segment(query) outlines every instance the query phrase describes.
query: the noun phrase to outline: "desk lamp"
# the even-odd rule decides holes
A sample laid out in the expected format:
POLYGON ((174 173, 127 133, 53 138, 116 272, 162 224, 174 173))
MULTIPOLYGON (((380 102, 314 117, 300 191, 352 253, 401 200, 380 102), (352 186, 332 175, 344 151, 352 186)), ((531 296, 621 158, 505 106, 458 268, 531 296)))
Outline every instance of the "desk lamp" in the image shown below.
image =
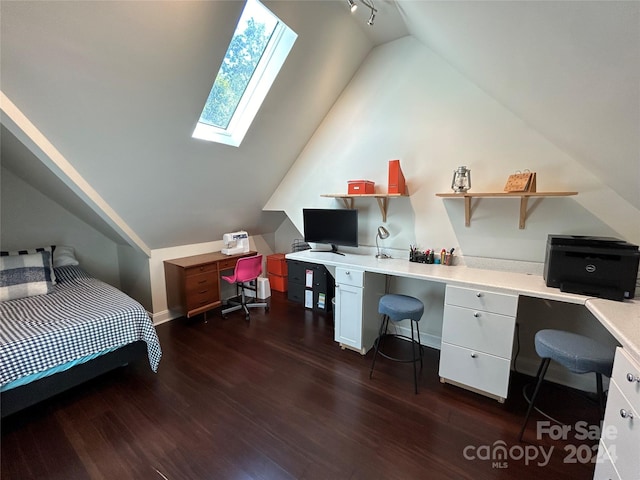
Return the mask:
POLYGON ((385 239, 389 237, 389 231, 383 226, 379 226, 377 232, 376 237, 376 241, 377 253, 376 258, 382 259, 386 258, 390 258, 390 256, 386 254, 380 252, 380 249, 378 243, 378 238, 383 239, 385 239))

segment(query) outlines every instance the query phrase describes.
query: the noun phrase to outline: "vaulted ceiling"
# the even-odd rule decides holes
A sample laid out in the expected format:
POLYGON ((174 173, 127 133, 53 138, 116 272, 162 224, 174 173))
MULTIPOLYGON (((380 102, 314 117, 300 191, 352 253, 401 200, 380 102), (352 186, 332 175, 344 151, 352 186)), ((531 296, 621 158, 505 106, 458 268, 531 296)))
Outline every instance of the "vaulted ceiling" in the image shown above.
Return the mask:
MULTIPOLYGON (((300 36, 240 148, 193 140, 191 135, 244 2, 214 1, 36 1, 2 2, 0 14, 1 56, 0 83, 2 90, 150 249, 221 239, 223 233, 242 228, 253 234, 273 232, 284 216, 261 209, 372 48, 410 33, 561 149, 586 166, 636 208, 640 208, 640 13, 639 2, 440 1, 386 0, 375 2, 379 10, 374 27, 366 25, 367 12, 349 14, 344 0, 267 1, 263 2, 300 36)), ((2 164, 78 214, 100 226, 100 218, 74 200, 55 174, 21 149, 21 143, 6 128, 2 129, 2 164)))

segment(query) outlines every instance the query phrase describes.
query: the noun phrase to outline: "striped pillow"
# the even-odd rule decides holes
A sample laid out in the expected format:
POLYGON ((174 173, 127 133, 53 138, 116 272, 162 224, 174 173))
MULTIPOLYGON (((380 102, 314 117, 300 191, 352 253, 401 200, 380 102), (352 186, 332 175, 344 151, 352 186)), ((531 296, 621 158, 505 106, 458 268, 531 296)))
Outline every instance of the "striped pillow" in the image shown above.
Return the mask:
POLYGON ((50 246, 31 249, 27 249, 11 251, 0 251, 0 257, 4 256, 25 255, 32 254, 45 251, 50 253, 50 261, 48 265, 44 266, 50 270, 49 272, 51 279, 52 284, 55 285, 56 284, 56 280, 53 262, 53 253, 56 248, 55 244, 50 246))
POLYGON ((50 270, 47 266, 49 265, 51 253, 47 251, 32 254, 3 256, 0 257, 0 301, 11 300, 38 295, 49 294, 53 289, 50 274, 50 270))

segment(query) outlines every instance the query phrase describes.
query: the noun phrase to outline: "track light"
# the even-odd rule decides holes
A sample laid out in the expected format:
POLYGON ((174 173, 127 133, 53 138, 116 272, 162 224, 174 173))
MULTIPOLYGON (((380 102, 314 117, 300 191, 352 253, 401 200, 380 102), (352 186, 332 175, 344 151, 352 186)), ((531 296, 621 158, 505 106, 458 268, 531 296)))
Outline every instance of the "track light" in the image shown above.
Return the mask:
MULTIPOLYGON (((357 0, 365 6, 365 7, 370 9, 370 15, 367 24, 371 26, 374 24, 375 14, 377 13, 377 9, 375 8, 373 0, 357 0)), ((349 6, 352 13, 355 12, 358 6, 356 3, 356 0, 346 0, 349 6)))

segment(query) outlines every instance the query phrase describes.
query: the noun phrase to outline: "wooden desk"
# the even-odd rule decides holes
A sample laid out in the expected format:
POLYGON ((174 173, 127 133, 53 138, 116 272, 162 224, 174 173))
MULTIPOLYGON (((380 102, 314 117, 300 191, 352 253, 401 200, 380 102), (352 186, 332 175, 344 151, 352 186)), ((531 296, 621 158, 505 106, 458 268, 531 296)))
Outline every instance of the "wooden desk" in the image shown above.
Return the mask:
POLYGON ((225 270, 233 269, 239 258, 256 255, 255 250, 246 253, 234 255, 226 255, 219 252, 215 252, 185 257, 164 261, 165 276, 167 296, 167 303, 170 310, 179 311, 188 318, 221 306, 220 279, 220 274, 225 270))

